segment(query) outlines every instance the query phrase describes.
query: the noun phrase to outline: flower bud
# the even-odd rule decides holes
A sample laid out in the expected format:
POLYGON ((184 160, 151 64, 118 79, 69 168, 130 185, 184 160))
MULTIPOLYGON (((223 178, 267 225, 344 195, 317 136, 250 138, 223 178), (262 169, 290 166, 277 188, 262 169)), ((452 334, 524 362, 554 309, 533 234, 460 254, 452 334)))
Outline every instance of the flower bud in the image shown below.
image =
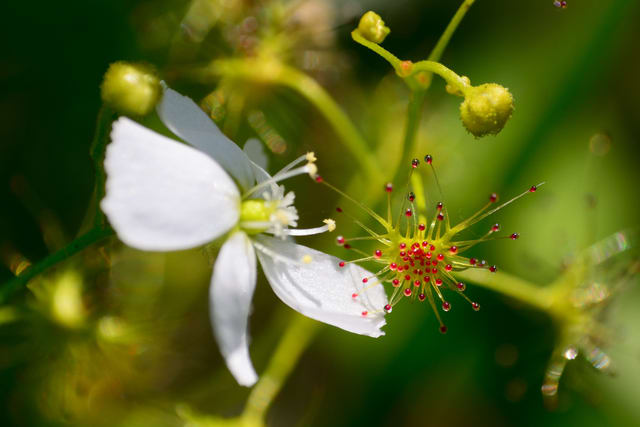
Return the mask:
POLYGON ((105 74, 101 87, 101 95, 103 102, 121 114, 136 116, 142 116, 148 114, 155 106, 157 102, 161 91, 159 79, 152 67, 139 64, 133 64, 119 61, 111 64, 105 74))
POLYGON ((390 28, 386 27, 384 22, 379 15, 372 11, 368 11, 360 19, 358 27, 358 31, 365 39, 378 44, 382 42, 390 32, 390 28))
POLYGON ((500 132, 508 120, 511 116, 514 109, 513 97, 506 87, 493 83, 489 83, 469 88, 465 93, 465 99, 460 108, 461 119, 466 129, 476 137, 481 137, 490 134, 496 134, 500 132))

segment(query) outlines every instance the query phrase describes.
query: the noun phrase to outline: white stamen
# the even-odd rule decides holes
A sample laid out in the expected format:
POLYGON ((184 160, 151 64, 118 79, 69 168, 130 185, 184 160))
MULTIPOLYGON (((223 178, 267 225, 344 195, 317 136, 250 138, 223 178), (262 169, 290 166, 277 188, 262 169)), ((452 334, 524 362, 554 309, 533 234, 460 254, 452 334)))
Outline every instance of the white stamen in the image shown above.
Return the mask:
POLYGON ((317 175, 318 168, 317 167, 314 163, 309 163, 305 166, 308 168, 308 174, 309 174, 311 178, 315 178, 317 175))
POLYGON ((328 226, 328 230, 329 232, 333 232, 336 228, 336 225, 335 220, 331 219, 324 219, 323 222, 324 223, 328 226))
POLYGON ((307 229, 292 229, 282 230, 283 234, 291 236, 305 236, 318 234, 323 233, 329 231, 333 231, 332 228, 335 229, 335 222, 331 220, 327 220, 330 222, 325 222, 325 225, 323 226, 307 229))
POLYGON ((305 156, 306 159, 309 163, 313 163, 318 160, 317 159, 314 152, 308 152, 305 156))
POLYGON ((243 199, 245 199, 252 194, 261 189, 267 186, 271 185, 275 183, 295 176, 303 174, 307 174, 311 175, 317 173, 317 166, 311 163, 307 164, 307 165, 297 168, 291 170, 282 174, 278 174, 270 179, 266 180, 255 186, 243 194, 243 199))
POLYGON ((277 177, 287 172, 302 162, 306 160, 308 161, 307 158, 307 154, 300 156, 290 163, 284 167, 273 176, 277 177))

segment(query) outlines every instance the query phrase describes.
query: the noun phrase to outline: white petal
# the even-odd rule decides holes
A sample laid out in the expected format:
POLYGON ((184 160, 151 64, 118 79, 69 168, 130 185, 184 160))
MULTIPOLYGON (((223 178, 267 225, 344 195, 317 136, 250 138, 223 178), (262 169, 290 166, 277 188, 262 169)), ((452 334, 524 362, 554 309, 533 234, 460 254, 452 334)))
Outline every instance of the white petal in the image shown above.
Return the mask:
POLYGON ((221 352, 229 369, 240 385, 251 386, 257 381, 257 376, 250 359, 248 348, 247 328, 251 302, 255 287, 257 271, 255 254, 251 242, 244 232, 236 232, 225 242, 220 251, 215 264, 210 290, 210 316, 214 332, 221 352))
POLYGON ((176 135, 198 149, 214 158, 238 183, 245 190, 254 185, 254 175, 247 156, 238 146, 223 134, 212 120, 189 98, 165 86, 162 99, 157 108, 158 114, 165 125, 176 135))
POLYGON ((377 337, 385 333, 379 329, 385 324, 383 307, 387 304, 387 298, 382 285, 373 286, 363 291, 362 278, 371 276, 370 272, 354 264, 348 264, 343 268, 339 267, 339 259, 321 252, 291 242, 273 238, 265 235, 258 235, 255 240, 279 256, 273 257, 258 249, 257 254, 266 276, 274 291, 281 300, 294 309, 309 317, 355 333, 377 337), (281 257, 299 262, 295 263, 285 261, 281 257), (351 297, 355 293, 359 294, 357 298, 351 297))
POLYGON ((262 142, 256 138, 249 138, 245 143, 243 150, 251 161, 252 161, 261 168, 266 170, 268 167, 268 158, 266 153, 262 142))
POLYGON ((112 141, 107 148, 105 166, 107 175, 106 196, 101 203, 101 207, 122 241, 135 248, 152 251, 162 251, 186 249, 208 243, 234 226, 239 218, 240 197, 236 185, 220 166, 208 156, 188 146, 160 135, 124 117, 114 123, 111 135, 112 141))

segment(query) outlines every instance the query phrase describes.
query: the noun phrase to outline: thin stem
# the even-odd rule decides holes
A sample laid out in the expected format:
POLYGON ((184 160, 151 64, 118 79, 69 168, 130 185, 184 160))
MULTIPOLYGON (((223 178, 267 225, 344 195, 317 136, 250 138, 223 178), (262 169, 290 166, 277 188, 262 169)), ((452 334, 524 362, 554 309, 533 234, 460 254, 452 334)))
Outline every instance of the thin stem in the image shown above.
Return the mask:
POLYGON ((406 163, 414 150, 416 138, 419 127, 422 109, 426 93, 426 90, 423 89, 411 90, 409 102, 407 109, 407 119, 405 127, 405 131, 400 160, 392 182, 400 183, 404 182, 403 175, 408 174, 408 168, 403 168, 402 165, 406 163))
POLYGON ((61 249, 51 254, 41 261, 33 265, 26 269, 13 279, 7 282, 0 287, 0 305, 5 303, 8 298, 16 292, 21 289, 32 279, 52 267, 84 249, 104 239, 113 235, 114 231, 109 226, 96 226, 86 233, 80 236, 61 249))
POLYGON ((370 41, 365 38, 360 34, 359 30, 355 29, 351 34, 354 41, 364 46, 373 51, 389 62, 389 63, 397 72, 400 68, 401 64, 401 60, 390 52, 378 44, 370 41))
POLYGON ((527 304, 546 312, 548 312, 554 300, 551 294, 551 287, 541 287, 520 278, 502 272, 492 273, 486 270, 473 268, 470 268, 462 271, 453 273, 457 280, 471 282, 477 285, 499 293, 527 304))
POLYGON ((259 83, 277 84, 286 86, 296 91, 308 100, 321 112, 350 151, 361 165, 369 178, 377 177, 379 173, 378 163, 366 141, 346 114, 325 90, 311 77, 291 67, 276 61, 261 59, 232 60, 216 60, 207 68, 194 71, 190 77, 202 80, 209 80, 212 74, 249 80, 259 83))
POLYGON ((300 315, 294 314, 271 359, 266 370, 261 376, 258 382, 252 390, 249 396, 243 413, 241 417, 249 424, 261 425, 268 409, 297 363, 301 355, 311 342, 321 325, 319 322, 300 315))
POLYGON ((429 55, 428 60, 433 61, 439 61, 452 36, 469 9, 476 0, 464 0, 451 20, 435 46, 429 55))
POLYGON ((90 156, 93 162, 95 178, 94 181, 94 202, 96 205, 94 219, 94 227, 105 224, 105 218, 104 214, 99 207, 100 202, 104 196, 105 192, 105 176, 104 163, 105 151, 109 138, 109 134, 111 129, 111 125, 115 117, 115 112, 108 107, 103 105, 100 109, 98 115, 95 133, 90 149, 90 156))

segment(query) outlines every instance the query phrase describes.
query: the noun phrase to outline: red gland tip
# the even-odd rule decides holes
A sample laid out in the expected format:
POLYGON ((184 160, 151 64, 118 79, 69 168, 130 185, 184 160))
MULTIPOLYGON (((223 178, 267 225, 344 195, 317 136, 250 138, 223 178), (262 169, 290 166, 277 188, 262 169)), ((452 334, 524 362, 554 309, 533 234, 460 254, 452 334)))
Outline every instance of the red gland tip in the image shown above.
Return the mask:
POLYGON ((323 182, 323 178, 319 175, 318 174, 315 178, 315 180, 317 183, 321 183, 323 182))
POLYGON ((452 269, 452 265, 448 264, 445 266, 445 270, 447 271, 451 271, 452 269))
POLYGON ((491 229, 494 232, 496 232, 500 230, 500 225, 497 223, 493 225, 491 229))
POLYGON ((404 291, 404 295, 408 297, 411 296, 412 292, 410 288, 406 288, 404 291))
POLYGON ((497 201, 498 197, 497 193, 492 193, 489 197, 490 202, 493 203, 497 201))
POLYGON ((398 279, 393 279, 392 283, 394 287, 395 287, 399 286, 400 282, 398 279))
POLYGON ((442 304, 442 309, 446 312, 450 311, 451 307, 451 304, 449 302, 445 301, 442 304))
POLYGON ((352 296, 353 299, 355 299, 359 296, 358 295, 357 293, 353 293, 352 296))
POLYGON ((456 286, 457 286, 458 290, 463 291, 466 289, 466 285, 462 282, 458 282, 456 286))
POLYGON ((407 209, 405 212, 405 216, 410 217, 412 216, 412 211, 411 209, 407 209))
POLYGON ((374 254, 376 258, 380 258, 382 255, 382 251, 380 250, 376 250, 374 254))
POLYGON ((368 282, 368 278, 363 278, 362 281, 363 283, 367 283, 368 282))
POLYGON ((436 282, 435 282, 437 286, 441 286, 443 282, 442 279, 436 279, 436 282))
POLYGON ((338 245, 343 245, 345 242, 345 238, 341 235, 339 236, 337 236, 336 241, 338 245))
POLYGON ((440 213, 439 213, 437 217, 438 220, 442 221, 444 218, 444 214, 440 213))
POLYGON ((393 187, 392 182, 391 184, 390 182, 385 185, 385 191, 389 193, 391 193, 393 191, 393 187))
POLYGON ((444 260, 444 255, 441 253, 440 252, 437 256, 437 259, 440 261, 444 260))
POLYGON ((519 234, 518 233, 514 233, 509 237, 513 240, 515 240, 519 238, 519 234))
POLYGON ((432 161, 433 159, 431 155, 426 155, 424 159, 427 164, 432 164, 432 161))
POLYGON ((386 304, 384 307, 384 310, 388 313, 390 313, 392 310, 392 306, 390 304, 386 304))
POLYGON ((350 245, 345 243, 344 246, 343 244, 344 249, 350 249, 351 247, 350 245))
POLYGON ((489 267, 490 272, 495 273, 497 270, 497 266, 495 265, 493 265, 489 267))
POLYGON ((434 275, 438 273, 438 269, 436 268, 432 268, 431 272, 433 273, 431 274, 435 274, 434 275))
POLYGON ((417 287, 419 287, 421 285, 421 281, 419 280, 415 280, 414 282, 414 286, 417 287))
POLYGON ((413 192, 409 192, 407 196, 407 199, 411 202, 413 202, 415 199, 415 194, 413 192))
POLYGON ((473 310, 478 311, 480 310, 480 305, 476 302, 472 302, 472 306, 473 310))
POLYGON ((412 168, 417 168, 419 164, 419 160, 416 158, 414 158, 411 162, 412 168))
POLYGON ((341 213, 343 212, 342 208, 338 207, 336 207, 336 212, 341 213))
POLYGON ((451 246, 450 248, 450 252, 452 253, 456 253, 458 248, 456 247, 458 246, 451 246))
POLYGON ((400 249, 405 249, 406 247, 406 243, 400 243, 399 246, 400 249))
POLYGON ((424 301, 426 297, 426 295, 422 293, 418 295, 418 299, 421 301, 424 301))
POLYGON ((363 317, 366 317, 368 314, 368 312, 366 311, 364 311, 361 313, 363 317))
POLYGON ((470 258, 469 263, 472 265, 476 265, 477 261, 477 259, 475 258, 470 258))
POLYGON ((436 207, 437 210, 441 211, 443 207, 443 203, 441 202, 439 202, 436 207))
MULTIPOLYGON (((418 225, 418 229, 421 231, 424 231, 426 229, 426 225, 421 223, 421 224, 418 225)), ((423 242, 423 246, 426 246, 426 242, 423 242)))
POLYGON ((446 334, 447 330, 447 327, 445 325, 441 325, 439 329, 439 330, 442 334, 446 334))
POLYGON ((345 262, 344 261, 340 261, 342 262, 339 262, 339 267, 341 267, 341 268, 345 266, 345 262))
POLYGON ((529 190, 529 192, 534 192, 538 189, 537 188, 534 184, 534 186, 531 186, 529 190))
POLYGON ((392 262, 389 267, 390 267, 391 270, 396 270, 398 266, 397 267, 397 263, 393 262, 392 262))

